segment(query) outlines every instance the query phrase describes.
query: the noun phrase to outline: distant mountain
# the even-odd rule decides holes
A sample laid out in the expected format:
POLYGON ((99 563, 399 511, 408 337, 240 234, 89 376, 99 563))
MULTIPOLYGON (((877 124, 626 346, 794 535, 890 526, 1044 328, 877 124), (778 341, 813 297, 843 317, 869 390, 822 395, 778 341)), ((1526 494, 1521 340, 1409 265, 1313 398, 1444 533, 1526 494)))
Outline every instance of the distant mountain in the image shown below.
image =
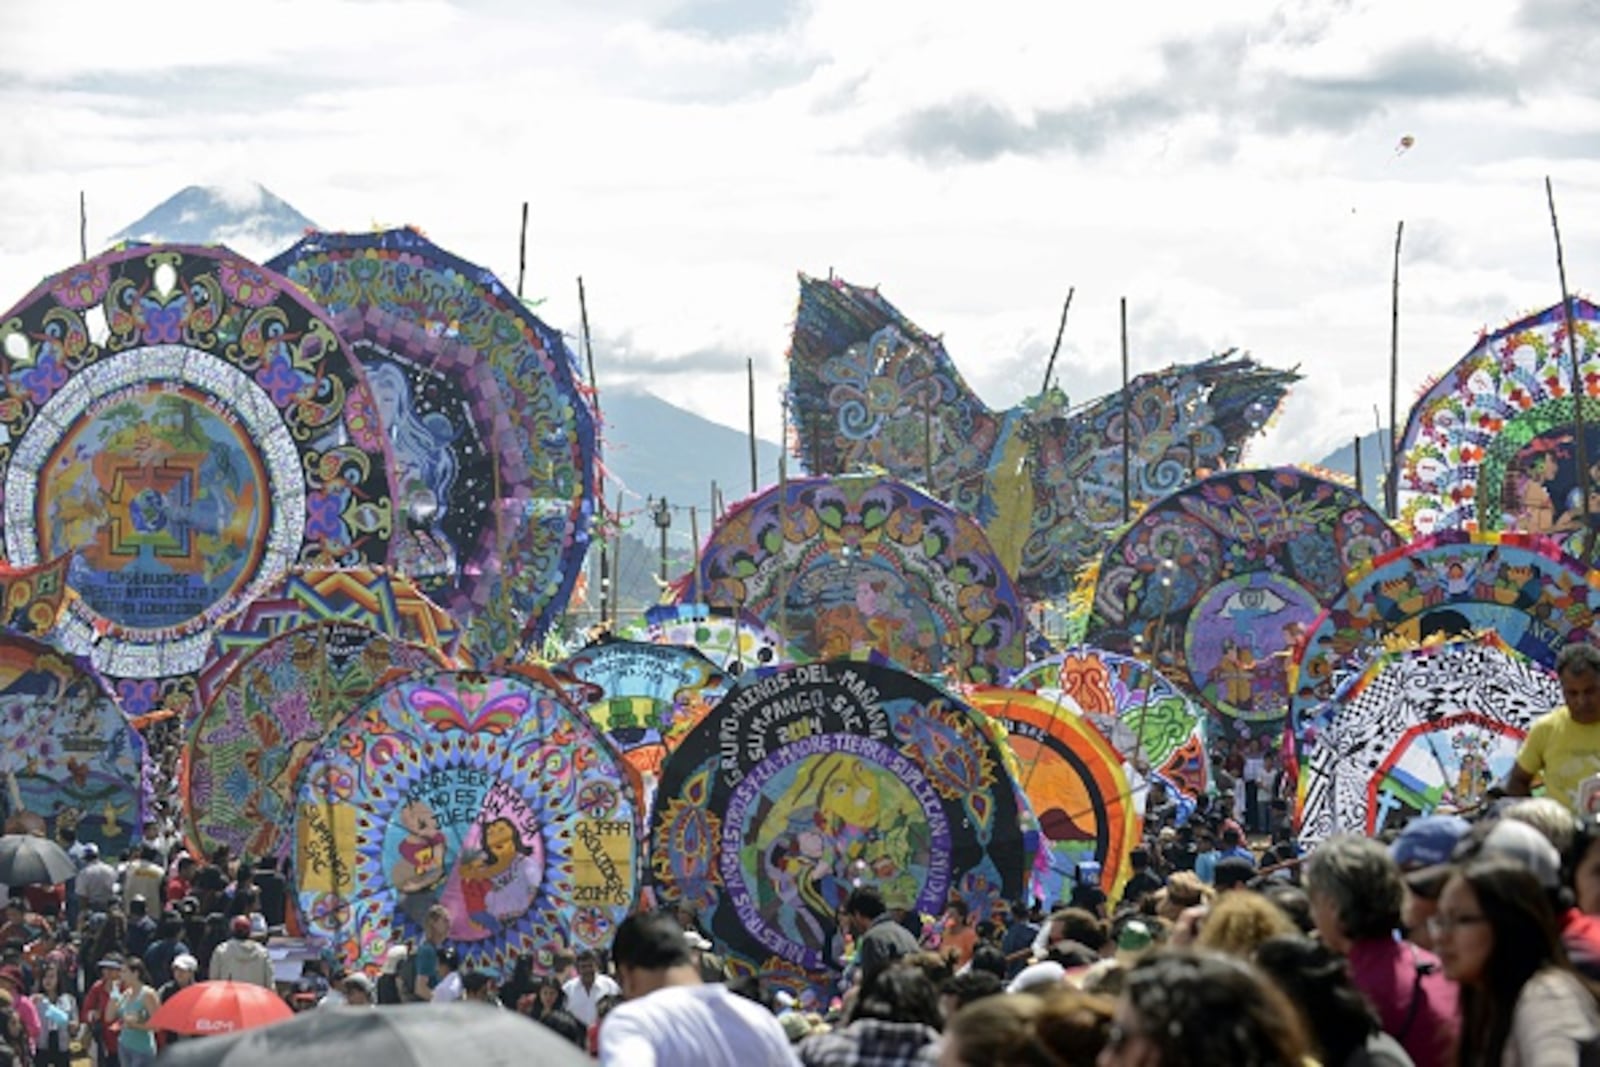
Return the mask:
MULTIPOLYGON (((677 407, 637 387, 603 388, 600 400, 604 421, 604 460, 609 473, 607 492, 612 508, 619 487, 628 491, 627 508, 643 506, 639 498, 665 498, 673 508, 700 507, 700 534, 703 540, 710 528, 711 481, 715 480, 727 506, 750 494, 749 442, 746 435, 677 407)), ((758 470, 762 487, 775 483, 780 446, 758 438, 758 470)), ((668 542, 688 544, 689 522, 687 514, 676 510, 668 542)), ((653 527, 635 522, 634 531, 653 545, 657 540, 653 527)))
MULTIPOLYGON (((1365 498, 1381 513, 1384 509, 1384 485, 1389 459, 1380 440, 1380 433, 1385 443, 1387 439, 1387 432, 1375 431, 1360 439, 1362 475, 1362 488, 1365 498)), ((1316 462, 1317 466, 1354 477, 1355 473, 1356 442, 1352 441, 1316 462)))
POLYGON ((187 244, 224 244, 245 257, 261 262, 300 239, 308 229, 317 229, 314 222, 259 183, 250 182, 238 187, 188 186, 112 236, 112 244, 127 240, 187 244))

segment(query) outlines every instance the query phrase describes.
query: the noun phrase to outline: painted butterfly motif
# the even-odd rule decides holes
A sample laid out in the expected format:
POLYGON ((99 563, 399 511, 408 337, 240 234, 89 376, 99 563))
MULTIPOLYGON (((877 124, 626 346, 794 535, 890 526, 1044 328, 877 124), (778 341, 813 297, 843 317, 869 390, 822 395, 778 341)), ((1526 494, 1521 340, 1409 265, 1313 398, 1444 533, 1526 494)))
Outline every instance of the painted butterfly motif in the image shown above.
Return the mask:
POLYGON ((504 736, 517 726, 522 716, 529 710, 531 702, 525 694, 503 694, 484 702, 481 695, 463 691, 460 695, 440 690, 422 688, 410 694, 410 703, 426 722, 441 732, 454 729, 469 733, 489 732, 497 736, 504 736))

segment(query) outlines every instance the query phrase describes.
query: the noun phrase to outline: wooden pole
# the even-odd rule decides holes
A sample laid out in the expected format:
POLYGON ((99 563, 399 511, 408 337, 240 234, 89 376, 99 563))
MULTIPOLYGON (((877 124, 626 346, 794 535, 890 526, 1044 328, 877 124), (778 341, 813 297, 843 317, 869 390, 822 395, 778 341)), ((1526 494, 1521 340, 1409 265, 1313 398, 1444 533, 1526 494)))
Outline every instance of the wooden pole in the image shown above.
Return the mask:
POLYGON ((80 195, 80 259, 87 261, 87 225, 86 192, 81 190, 80 195))
POLYGON ((1131 425, 1132 415, 1129 402, 1129 355, 1127 325, 1127 302, 1125 297, 1120 299, 1121 371, 1122 377, 1120 402, 1122 411, 1122 520, 1125 525, 1131 521, 1131 425))
POLYGON ((691 582, 691 594, 693 601, 697 605, 701 603, 700 580, 701 554, 701 546, 698 528, 698 506, 690 506, 689 514, 691 538, 693 549, 693 568, 691 582))
MULTIPOLYGON (((597 464, 595 472, 595 499, 599 514, 597 524, 599 531, 599 557, 600 621, 603 626, 610 615, 612 585, 606 534, 604 527, 605 509, 605 481, 603 464, 597 464)), ((586 293, 583 279, 580 275, 577 280, 579 294, 582 343, 585 353, 588 382, 597 430, 603 423, 598 385, 596 377, 589 323, 586 304, 586 293)))
POLYGON ((1582 399, 1585 391, 1577 349, 1571 298, 1565 275, 1563 246, 1550 178, 1546 175, 1545 184, 1555 246, 1569 361, 1569 371, 1573 402, 1573 421, 1576 446, 1577 477, 1582 509, 1583 550, 1580 556, 1587 568, 1593 559, 1596 540, 1591 525, 1590 476, 1582 399))
POLYGON ((1365 495, 1364 489, 1362 443, 1358 434, 1353 440, 1354 454, 1354 469, 1355 487, 1357 496, 1364 499, 1365 495))
POLYGON ((522 204, 519 244, 519 269, 516 294, 519 301, 523 299, 525 277, 527 260, 526 253, 529 216, 529 203, 525 200, 522 204))
MULTIPOLYGON (((758 451, 756 432, 756 408, 755 385, 753 369, 753 359, 747 357, 747 403, 748 435, 751 493, 759 492, 758 451)), ((786 447, 786 443, 780 442, 780 448, 786 447)))
POLYGON ((1402 219, 1397 225, 1395 241, 1392 282, 1390 392, 1389 401, 1389 438, 1387 500, 1387 516, 1392 522, 1398 515, 1398 448, 1397 423, 1399 364, 1398 333, 1399 325, 1399 276, 1403 223, 1402 219))
POLYGON ((1062 343, 1069 310, 1075 291, 1075 287, 1069 287, 1069 292, 1065 301, 1058 326, 1058 330, 1053 347, 1048 360, 1043 382, 1041 388, 1041 394, 1048 392, 1054 365, 1062 343))
MULTIPOLYGON (((617 492, 615 513, 616 519, 613 537, 613 549, 614 569, 619 569, 622 557, 621 550, 621 518, 623 506, 623 490, 617 492)), ((621 597, 620 588, 614 588, 615 596, 611 597, 610 605, 611 609, 610 622, 614 631, 618 615, 621 597)), ((615 587, 618 583, 607 578, 611 585, 615 587)))

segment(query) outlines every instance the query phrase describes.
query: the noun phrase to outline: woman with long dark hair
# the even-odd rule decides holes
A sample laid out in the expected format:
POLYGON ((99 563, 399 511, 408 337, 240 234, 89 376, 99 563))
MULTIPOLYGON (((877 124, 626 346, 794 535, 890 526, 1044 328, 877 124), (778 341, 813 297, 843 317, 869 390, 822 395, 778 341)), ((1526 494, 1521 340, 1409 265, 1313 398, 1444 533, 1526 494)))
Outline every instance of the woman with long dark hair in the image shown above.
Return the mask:
POLYGON ((37 991, 32 995, 43 1025, 34 1062, 39 1067, 69 1067, 71 1061, 70 1046, 79 1025, 77 1001, 67 987, 59 958, 48 957, 40 966, 37 979, 37 991))
POLYGON ((1441 894, 1437 913, 1429 920, 1445 974, 1460 984, 1462 1019, 1458 1064, 1465 1066, 1578 1064, 1583 1053, 1600 1049, 1600 1011, 1588 986, 1572 970, 1561 941, 1556 917, 1537 879, 1524 865, 1497 856, 1470 861, 1451 876, 1441 894))

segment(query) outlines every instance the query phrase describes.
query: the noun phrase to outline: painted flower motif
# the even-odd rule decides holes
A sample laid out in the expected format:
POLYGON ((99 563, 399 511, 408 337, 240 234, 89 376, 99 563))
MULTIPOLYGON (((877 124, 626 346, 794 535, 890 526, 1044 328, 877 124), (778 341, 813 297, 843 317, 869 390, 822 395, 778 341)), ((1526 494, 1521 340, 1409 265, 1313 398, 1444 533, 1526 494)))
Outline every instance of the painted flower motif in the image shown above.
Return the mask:
POLYGON ((343 537, 344 527, 342 516, 345 501, 343 493, 312 492, 308 495, 305 535, 308 540, 336 541, 343 537))
POLYGON ((97 304, 104 296, 110 284, 110 269, 106 263, 89 263, 65 273, 51 290, 51 295, 62 305, 78 311, 97 304))
POLYGON ((262 307, 274 302, 280 291, 263 269, 251 264, 239 261, 222 263, 219 272, 219 280, 222 288, 227 295, 237 302, 251 308, 262 307))
POLYGON ((182 341, 182 324, 183 316, 181 306, 175 305, 164 307, 146 306, 143 318, 144 331, 143 338, 147 344, 176 344, 182 341))
POLYGON ((352 389, 348 392, 345 410, 345 421, 353 442, 365 452, 372 453, 381 451, 384 441, 384 434, 370 389, 363 385, 352 389))
POLYGON ((36 365, 18 375, 22 384, 27 389, 30 399, 36 404, 42 404, 67 382, 69 375, 65 368, 60 365, 52 354, 42 357, 36 365))
POLYGON ((300 395, 312 381, 309 377, 297 371, 286 357, 280 352, 269 359, 255 375, 257 383, 266 390, 276 406, 280 408, 286 407, 300 395))

